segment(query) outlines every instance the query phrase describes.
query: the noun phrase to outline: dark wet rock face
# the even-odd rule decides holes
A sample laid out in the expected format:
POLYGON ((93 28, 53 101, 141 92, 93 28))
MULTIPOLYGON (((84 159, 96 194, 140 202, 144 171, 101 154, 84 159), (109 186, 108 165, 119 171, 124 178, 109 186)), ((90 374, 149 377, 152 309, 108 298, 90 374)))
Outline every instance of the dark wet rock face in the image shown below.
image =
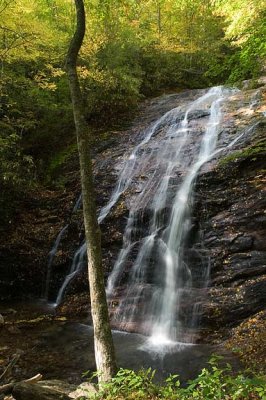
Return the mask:
MULTIPOLYGON (((234 326, 244 319, 261 310, 265 307, 266 294, 266 247, 264 239, 266 223, 265 170, 263 171, 264 152, 251 159, 248 157, 240 162, 234 161, 217 168, 211 173, 201 176, 197 184, 198 201, 195 213, 201 214, 201 230, 203 234, 203 246, 208 249, 211 261, 211 278, 209 292, 209 303, 205 305, 204 316, 204 323, 216 329, 228 325, 234 326), (207 197, 207 202, 201 201, 207 197)), ((262 127, 255 132, 258 138, 262 133, 262 127)))
MULTIPOLYGON (((56 236, 65 224, 69 221, 71 213, 71 204, 74 200, 74 194, 70 193, 66 194, 61 190, 56 192, 47 190, 40 191, 40 189, 36 192, 32 192, 27 200, 21 203, 15 219, 6 234, 1 240, 0 245, 0 300, 15 299, 20 299, 30 297, 41 297, 44 291, 47 268, 48 256, 56 236)), ((71 223, 63 238, 54 261, 56 276, 58 271, 62 273, 68 268, 71 261, 74 250, 79 243, 77 231, 80 229, 81 221, 71 223)))

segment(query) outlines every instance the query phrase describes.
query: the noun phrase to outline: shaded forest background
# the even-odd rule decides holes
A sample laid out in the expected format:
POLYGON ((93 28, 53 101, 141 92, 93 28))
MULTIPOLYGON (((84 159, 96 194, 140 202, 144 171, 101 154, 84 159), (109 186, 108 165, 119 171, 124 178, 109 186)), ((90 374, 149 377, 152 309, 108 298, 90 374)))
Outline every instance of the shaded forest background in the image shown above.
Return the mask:
MULTIPOLYGON (((87 15, 87 32, 80 59, 79 71, 85 102, 87 122, 95 132, 95 140, 102 140, 109 129, 119 129, 132 117, 139 102, 146 97, 158 94, 162 91, 204 87, 219 84, 237 84, 245 79, 255 78, 262 73, 265 56, 265 20, 266 14, 264 1, 259 0, 91 0, 85 2, 87 15)), ((58 178, 57 172, 60 165, 77 150, 69 91, 64 66, 65 53, 74 29, 75 17, 73 0, 0 0, 0 207, 2 211, 0 219, 1 229, 5 229, 11 221, 17 202, 33 188, 40 185, 51 186, 64 185, 63 180, 58 178)))

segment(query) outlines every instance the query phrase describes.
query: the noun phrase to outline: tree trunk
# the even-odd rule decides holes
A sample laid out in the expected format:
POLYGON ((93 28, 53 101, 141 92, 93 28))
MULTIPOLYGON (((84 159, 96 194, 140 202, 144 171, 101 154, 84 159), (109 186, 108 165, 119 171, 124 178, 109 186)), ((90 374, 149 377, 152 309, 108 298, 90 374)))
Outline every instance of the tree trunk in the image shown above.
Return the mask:
POLYGON ((97 219, 97 215, 91 157, 91 138, 84 115, 83 101, 78 78, 76 64, 79 51, 82 44, 85 32, 85 13, 83 0, 75 0, 76 11, 77 15, 77 24, 75 33, 70 44, 66 60, 66 68, 69 81, 77 138, 80 166, 83 206, 84 221, 87 246, 89 282, 90 289, 91 309, 94 331, 94 343, 96 364, 99 375, 99 382, 104 382, 109 380, 116 373, 116 366, 114 349, 109 319, 104 282, 101 249, 101 234, 97 219))

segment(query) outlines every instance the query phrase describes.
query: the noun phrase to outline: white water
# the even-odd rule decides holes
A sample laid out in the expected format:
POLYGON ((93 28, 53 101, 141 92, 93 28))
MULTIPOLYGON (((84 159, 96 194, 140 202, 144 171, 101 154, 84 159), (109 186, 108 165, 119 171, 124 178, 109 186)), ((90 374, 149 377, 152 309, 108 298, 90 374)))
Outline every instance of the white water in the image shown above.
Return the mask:
MULTIPOLYGON (((98 219, 99 224, 105 219, 119 199, 121 195, 129 186, 133 177, 137 174, 138 168, 137 160, 142 149, 151 139, 160 127, 162 125, 168 122, 171 118, 172 110, 158 120, 144 132, 142 140, 134 149, 125 161, 120 174, 116 185, 109 201, 101 210, 98 219)), ((87 252, 86 243, 84 242, 75 253, 71 267, 60 288, 55 302, 55 306, 58 306, 61 302, 66 289, 69 284, 82 268, 84 264, 87 252)), ((78 199, 73 211, 74 212, 78 209, 82 200, 81 195, 78 199)), ((50 273, 49 278, 50 280, 50 273)))
MULTIPOLYGON (((151 346, 168 345, 177 341, 193 342, 193 329, 197 323, 200 305, 195 295, 198 289, 203 289, 207 286, 209 271, 209 263, 207 258, 202 257, 198 250, 199 263, 197 271, 192 271, 187 252, 189 235, 192 229, 191 212, 193 208, 193 189, 195 181, 202 167, 220 152, 233 146, 246 132, 243 132, 227 144, 217 148, 218 137, 222 129, 222 106, 226 99, 231 95, 232 91, 216 86, 196 100, 185 106, 172 109, 156 121, 150 128, 145 131, 141 141, 124 161, 116 186, 107 205, 103 207, 98 218, 99 224, 105 219, 122 194, 129 188, 136 192, 131 201, 130 210, 123 238, 123 245, 108 281, 106 290, 111 302, 118 299, 119 304, 113 318, 115 323, 122 329, 127 329, 136 323, 141 324, 141 331, 149 335, 151 346)), ((60 304, 66 287, 83 266, 87 247, 84 243, 75 254, 71 268, 58 294, 56 303, 60 304)))
MULTIPOLYGON (((131 329, 135 322, 142 325, 142 331, 151 336, 151 344, 169 344, 176 340, 193 341, 192 333, 184 336, 186 328, 192 328, 197 319, 198 303, 192 304, 191 309, 191 315, 186 316, 185 325, 182 315, 182 305, 187 297, 191 302, 191 294, 193 290, 193 279, 192 272, 186 262, 185 254, 186 240, 191 229, 191 223, 190 216, 193 205, 193 186, 196 178, 202 166, 211 159, 215 152, 222 117, 221 104, 232 92, 221 87, 215 87, 195 101, 191 103, 183 110, 176 108, 167 113, 167 123, 160 138, 156 137, 157 145, 142 154, 138 162, 139 167, 136 175, 140 176, 145 173, 147 166, 150 172, 139 193, 132 202, 123 240, 123 246, 107 283, 107 293, 110 299, 115 298, 117 287, 123 286, 123 275, 128 263, 132 263, 123 295, 114 317, 115 322, 123 329, 131 329), (203 132, 200 136, 191 122, 198 116, 192 116, 199 110, 209 115, 207 122, 202 128, 203 132), (141 213, 145 213, 145 209, 149 215, 149 227, 145 235, 141 238, 138 232, 144 225, 140 217, 141 213), (178 189, 174 197, 171 180, 178 178, 179 182, 178 189), (164 211, 167 206, 170 217, 166 222, 164 211)), ((209 264, 206 260, 204 265, 199 267, 200 288, 204 288, 208 279, 209 264)), ((164 117, 159 120, 165 121, 164 117)))
POLYGON ((55 303, 55 306, 59 305, 61 302, 66 288, 70 282, 78 273, 83 267, 85 262, 86 250, 87 250, 86 243, 83 243, 79 249, 77 250, 75 254, 71 265, 70 270, 65 279, 62 285, 59 290, 55 303))
MULTIPOLYGON (((62 229, 57 236, 52 248, 48 255, 47 271, 45 284, 44 293, 44 299, 48 300, 49 296, 50 283, 51 279, 52 269, 53 262, 57 252, 62 239, 64 236, 70 224, 66 224, 62 229)), ((81 194, 77 200, 73 208, 72 213, 73 215, 79 209, 81 204, 82 198, 81 194)))
POLYGON ((208 96, 215 95, 210 107, 210 117, 201 141, 199 153, 194 163, 188 171, 175 197, 170 219, 169 224, 164 233, 165 241, 165 251, 163 255, 163 260, 165 267, 165 280, 163 290, 156 297, 153 301, 158 303, 156 314, 152 323, 152 342, 160 342, 177 339, 178 334, 177 330, 182 324, 179 313, 181 299, 184 289, 190 289, 192 285, 192 275, 190 269, 184 262, 183 251, 184 242, 190 226, 190 208, 193 203, 193 184, 198 173, 203 164, 208 161, 215 149, 220 127, 221 115, 221 102, 224 100, 222 88, 214 88, 204 97, 200 101, 205 102, 208 96))
POLYGON ((45 286, 44 295, 44 299, 48 300, 50 284, 52 270, 52 266, 54 258, 56 254, 60 243, 69 225, 67 223, 67 225, 63 227, 61 231, 59 233, 54 243, 53 247, 49 253, 48 255, 47 272, 45 286))

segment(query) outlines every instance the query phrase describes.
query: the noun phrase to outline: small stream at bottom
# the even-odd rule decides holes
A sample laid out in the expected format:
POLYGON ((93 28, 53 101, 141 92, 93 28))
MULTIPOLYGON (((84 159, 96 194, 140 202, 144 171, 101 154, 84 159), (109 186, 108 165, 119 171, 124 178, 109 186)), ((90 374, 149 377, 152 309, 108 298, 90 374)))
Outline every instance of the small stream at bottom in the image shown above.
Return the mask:
MULTIPOLYGON (((12 374, 15 379, 27 378, 41 372, 44 379, 59 379, 66 380, 72 383, 78 383, 83 380, 82 375, 85 371, 95 371, 95 366, 93 346, 93 329, 89 324, 88 319, 71 321, 59 316, 54 315, 54 309, 40 302, 30 303, 24 303, 10 304, 0 310, 4 314, 6 323, 1 329, 1 358, 8 360, 15 354, 20 354, 19 360, 15 366, 12 374)), ((113 331, 113 336, 117 360, 119 367, 137 370, 150 367, 156 370, 155 378, 158 382, 171 374, 178 374, 183 382, 196 376, 214 353, 224 356, 224 361, 232 364, 234 369, 239 369, 239 364, 235 357, 221 345, 217 346, 204 344, 198 345, 194 344, 174 343, 158 348, 152 346, 146 336, 125 332, 113 331)))

